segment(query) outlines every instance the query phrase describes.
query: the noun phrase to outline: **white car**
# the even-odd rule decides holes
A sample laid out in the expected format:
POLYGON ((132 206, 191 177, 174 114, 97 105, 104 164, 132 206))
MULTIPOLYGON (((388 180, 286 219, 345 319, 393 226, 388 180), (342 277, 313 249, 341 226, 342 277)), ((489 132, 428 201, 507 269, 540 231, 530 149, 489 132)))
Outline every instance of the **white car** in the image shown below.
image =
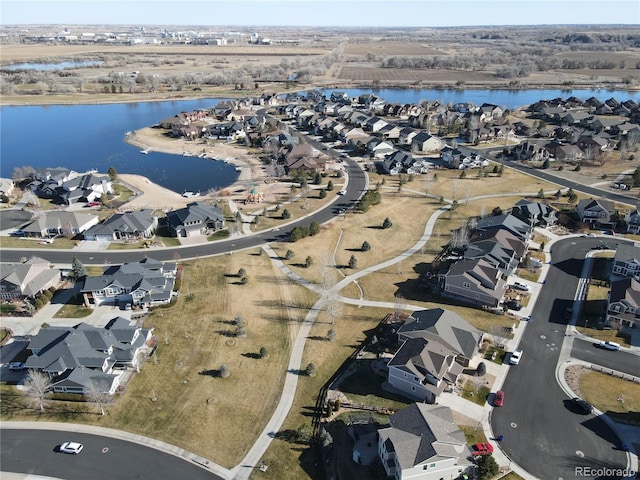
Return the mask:
POLYGON ((620 350, 620 344, 615 342, 605 341, 603 341, 599 343, 599 347, 607 350, 616 351, 620 350))
POLYGON ((60 445, 60 452, 64 453, 73 454, 78 454, 82 451, 83 447, 83 445, 79 443, 75 442, 66 442, 60 445))
POLYGON ((24 369, 24 363, 19 361, 16 361, 9 363, 9 370, 14 371, 20 371, 24 369))
POLYGON ((513 284, 513 288, 523 291, 529 291, 530 289, 531 288, 527 285, 523 283, 519 282, 514 282, 513 284))
POLYGON ((342 189, 344 190, 340 190, 338 193, 338 195, 344 195, 346 194, 346 190, 342 189))
POLYGON ((522 350, 515 350, 515 351, 511 353, 509 360, 509 364, 515 365, 519 364, 520 360, 522 356, 522 350))

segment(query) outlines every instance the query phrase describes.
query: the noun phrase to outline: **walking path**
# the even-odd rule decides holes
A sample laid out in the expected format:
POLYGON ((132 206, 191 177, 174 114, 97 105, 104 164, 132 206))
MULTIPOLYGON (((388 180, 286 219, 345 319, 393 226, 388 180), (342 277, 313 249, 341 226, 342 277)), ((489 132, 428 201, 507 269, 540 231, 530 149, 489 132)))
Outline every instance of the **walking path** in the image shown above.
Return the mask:
MULTIPOLYGON (((291 270, 267 244, 262 247, 281 271, 298 283, 320 294, 321 298, 311 307, 300 328, 293 344, 280 400, 271 418, 243 460, 230 471, 205 459, 207 468, 226 479, 246 480, 260 463, 261 459, 283 424, 294 401, 305 344, 311 328, 319 313, 325 308, 329 301, 329 296, 335 295, 347 285, 370 273, 389 267, 410 257, 421 249, 429 239, 439 216, 450 209, 450 205, 445 205, 432 214, 428 220, 421 238, 408 250, 395 257, 347 276, 328 290, 301 277, 291 270)), ((453 394, 445 393, 440 398, 440 404, 445 405, 474 419, 481 423, 488 439, 495 438, 490 425, 491 406, 486 403, 482 407, 453 394)), ((193 461, 194 454, 154 440, 117 431, 107 432, 107 434, 120 435, 145 443, 149 443, 163 450, 193 461)), ((532 476, 513 463, 492 439, 494 446, 494 456, 500 465, 506 466, 527 480, 536 480, 532 476)), ((563 372, 569 362, 568 356, 569 348, 563 347, 556 373, 557 380, 570 396, 574 396, 564 381, 563 372)), ((356 305, 397 308, 397 302, 382 302, 337 296, 342 302, 356 305)), ((551 239, 545 246, 546 261, 543 265, 540 280, 542 284, 549 270, 550 248, 560 237, 545 229, 542 234, 551 239)), ((488 373, 496 376, 494 388, 499 390, 509 369, 505 366, 487 362, 488 373)), ((637 429, 621 428, 611 421, 611 426, 626 444, 638 443, 637 429)), ((519 322, 513 339, 507 341, 507 348, 512 349, 518 345, 528 322, 519 322)), ((532 289, 529 304, 521 314, 531 314, 540 286, 532 289)), ((241 213, 243 221, 243 234, 251 234, 249 218, 241 213)), ((526 195, 526 193, 510 194, 483 195, 468 200, 505 196, 526 195)), ((637 472, 637 457, 629 452, 629 465, 634 467, 637 472)), ((39 428, 43 423, 32 425, 28 422, 16 422, 27 428, 39 428)), ((405 304, 404 309, 418 310, 424 307, 405 304)), ((238 212, 236 205, 230 201, 232 211, 238 212)), ((76 425, 72 428, 96 428, 76 425)), ((532 282, 528 282, 532 288, 537 285, 532 282)), ((100 429, 101 434, 105 434, 104 429, 100 429)))

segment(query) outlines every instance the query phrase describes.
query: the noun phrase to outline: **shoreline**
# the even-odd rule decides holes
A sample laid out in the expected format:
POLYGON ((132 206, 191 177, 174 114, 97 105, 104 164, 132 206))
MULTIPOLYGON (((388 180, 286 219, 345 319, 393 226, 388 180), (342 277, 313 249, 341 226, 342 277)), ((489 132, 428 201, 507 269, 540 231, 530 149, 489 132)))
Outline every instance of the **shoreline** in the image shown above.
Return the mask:
MULTIPOLYGON (((601 84, 574 84, 570 86, 560 83, 556 84, 548 83, 532 83, 516 87, 505 84, 486 83, 457 85, 455 83, 447 84, 440 82, 427 83, 423 81, 420 85, 406 84, 373 85, 369 83, 342 83, 320 86, 310 85, 292 90, 274 91, 278 89, 263 88, 262 90, 273 90, 275 94, 307 91, 317 89, 370 89, 374 90, 385 89, 401 89, 418 90, 423 89, 460 91, 469 90, 500 90, 516 92, 526 90, 562 90, 571 91, 594 90, 604 90, 614 92, 623 92, 636 93, 640 92, 640 86, 623 85, 605 86, 601 84)), ((128 94, 123 94, 123 98, 96 100, 94 95, 87 99, 80 98, 84 94, 79 94, 77 99, 62 101, 55 99, 55 95, 44 95, 35 97, 27 95, 23 95, 27 99, 37 98, 37 102, 30 102, 13 99, 8 101, 0 99, 0 107, 9 106, 103 105, 125 103, 134 103, 199 100, 208 99, 221 99, 242 98, 252 93, 248 91, 222 93, 213 91, 209 94, 149 96, 149 98, 133 95, 137 98, 126 98, 128 94)))
POLYGON ((154 151, 181 156, 185 152, 190 152, 192 157, 205 152, 205 158, 212 161, 220 161, 234 165, 239 172, 238 178, 232 183, 213 193, 204 193, 195 197, 187 197, 152 182, 147 177, 131 174, 121 174, 122 179, 143 193, 126 204, 128 206, 139 207, 152 205, 156 208, 171 208, 178 205, 183 206, 189 203, 206 200, 221 199, 231 200, 244 203, 252 186, 256 184, 269 186, 260 189, 265 204, 277 203, 277 197, 284 192, 288 191, 289 185, 283 185, 278 182, 269 182, 264 164, 244 146, 219 141, 213 145, 201 142, 182 139, 168 139, 159 135, 155 134, 152 127, 144 127, 133 132, 125 137, 125 142, 143 150, 154 151))

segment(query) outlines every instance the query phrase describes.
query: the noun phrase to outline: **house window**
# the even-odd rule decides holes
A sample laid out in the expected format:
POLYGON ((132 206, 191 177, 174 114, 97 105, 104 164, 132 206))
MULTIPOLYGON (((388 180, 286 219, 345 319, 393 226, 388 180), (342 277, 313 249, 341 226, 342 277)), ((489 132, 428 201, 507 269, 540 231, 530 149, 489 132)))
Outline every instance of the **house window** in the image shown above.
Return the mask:
POLYGON ((472 286, 467 282, 463 282, 463 287, 465 288, 469 288, 472 286))
POLYGON ((415 391, 416 390, 415 386, 410 387, 412 388, 412 391, 415 391))

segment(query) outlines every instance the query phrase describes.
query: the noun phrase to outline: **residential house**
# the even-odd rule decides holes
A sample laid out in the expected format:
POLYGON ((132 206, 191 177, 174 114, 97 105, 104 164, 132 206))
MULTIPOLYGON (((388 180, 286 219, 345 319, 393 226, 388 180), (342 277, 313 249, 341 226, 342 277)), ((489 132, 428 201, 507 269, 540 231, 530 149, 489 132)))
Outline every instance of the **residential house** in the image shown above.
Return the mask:
POLYGON ((26 368, 42 372, 50 376, 53 392, 60 393, 88 394, 95 391, 114 394, 121 383, 122 375, 126 370, 139 366, 144 356, 153 346, 152 330, 130 325, 129 321, 121 317, 115 317, 104 327, 95 327, 82 322, 72 327, 51 327, 41 328, 28 344, 26 349, 31 353, 24 364, 26 368))
POLYGON ((170 303, 177 271, 176 263, 162 262, 150 258, 146 258, 138 262, 126 263, 122 265, 106 267, 102 275, 85 277, 81 290, 86 305, 123 305, 127 304, 145 306, 170 303))
POLYGON ((623 277, 632 277, 640 280, 640 246, 633 244, 621 243, 617 246, 611 273, 612 273, 612 276, 623 277))
POLYGON ((310 144, 300 144, 294 146, 285 157, 285 166, 290 175, 294 175, 299 172, 306 175, 312 172, 320 172, 324 169, 327 158, 328 157, 310 144))
POLYGON ((387 364, 388 369, 387 384, 406 397, 428 403, 435 403, 438 396, 444 391, 447 386, 455 385, 458 375, 462 373, 463 367, 456 359, 456 353, 437 340, 428 340, 424 338, 416 337, 405 340, 395 354, 387 364))
POLYGON ((636 327, 640 322, 640 283, 637 278, 622 278, 612 281, 608 299, 606 319, 607 325, 617 328, 636 327))
POLYGON ((459 478, 472 471, 472 463, 469 459, 470 453, 464 434, 454 421, 451 410, 447 407, 414 403, 389 416, 389 426, 378 430, 378 453, 388 478, 398 480, 437 480, 459 478))
POLYGON ((579 201, 577 207, 577 212, 582 222, 593 226, 600 227, 615 228, 616 222, 613 217, 616 212, 612 201, 598 198, 598 199, 589 198, 591 199, 584 199, 579 201))
POLYGON ((4 178, 0 178, 0 201, 4 202, 6 198, 14 191, 15 185, 13 179, 4 178))
POLYGON ((633 234, 640 235, 640 211, 636 208, 628 211, 625 216, 625 220, 627 227, 627 233, 631 233, 633 234))
POLYGON ((225 224, 222 212, 219 208, 205 204, 201 202, 193 202, 188 204, 183 208, 168 212, 166 216, 165 223, 171 233, 177 237, 190 237, 209 234, 224 228, 225 224))
POLYGON ((518 201, 511 210, 511 214, 530 225, 546 227, 546 226, 553 225, 557 222, 557 217, 554 208, 546 204, 539 202, 535 202, 523 199, 518 201))
POLYGON ((529 240, 533 227, 534 218, 530 222, 523 220, 510 213, 504 213, 500 215, 484 217, 477 221, 475 228, 476 231, 488 231, 496 229, 506 229, 525 242, 529 240))
POLYGON ((457 299, 467 304, 490 307, 497 307, 506 292, 506 281, 499 269, 483 258, 461 259, 452 264, 447 271, 439 275, 439 284, 443 296, 457 299))
POLYGON ((24 235, 28 237, 49 238, 54 238, 59 236, 71 238, 84 232, 94 226, 98 224, 99 216, 94 214, 85 213, 81 213, 73 211, 62 211, 52 210, 50 211, 45 211, 35 220, 22 228, 24 235))
POLYGON ((560 161, 564 161, 569 162, 579 160, 583 158, 584 154, 583 152, 577 145, 561 143, 555 140, 548 143, 543 147, 549 152, 550 156, 560 161))
POLYGON ((397 331, 399 341, 404 341, 410 338, 421 338, 438 342, 456 354, 456 361, 466 367, 481 345, 484 334, 454 312, 440 308, 414 311, 397 331))
POLYGON ((441 139, 426 132, 421 132, 414 136, 411 142, 411 148, 412 152, 417 153, 434 152, 438 152, 447 145, 441 139))
POLYGON ((143 209, 143 210, 118 213, 108 218, 103 222, 88 229, 84 234, 85 240, 94 241, 116 241, 121 240, 132 241, 150 238, 154 235, 158 225, 158 217, 154 215, 152 209, 143 209))
POLYGON ((23 262, 17 263, 0 263, 0 298, 5 301, 14 300, 23 300, 27 298, 33 298, 39 293, 52 287, 57 287, 60 282, 60 270, 54 269, 49 261, 34 256, 23 262))

